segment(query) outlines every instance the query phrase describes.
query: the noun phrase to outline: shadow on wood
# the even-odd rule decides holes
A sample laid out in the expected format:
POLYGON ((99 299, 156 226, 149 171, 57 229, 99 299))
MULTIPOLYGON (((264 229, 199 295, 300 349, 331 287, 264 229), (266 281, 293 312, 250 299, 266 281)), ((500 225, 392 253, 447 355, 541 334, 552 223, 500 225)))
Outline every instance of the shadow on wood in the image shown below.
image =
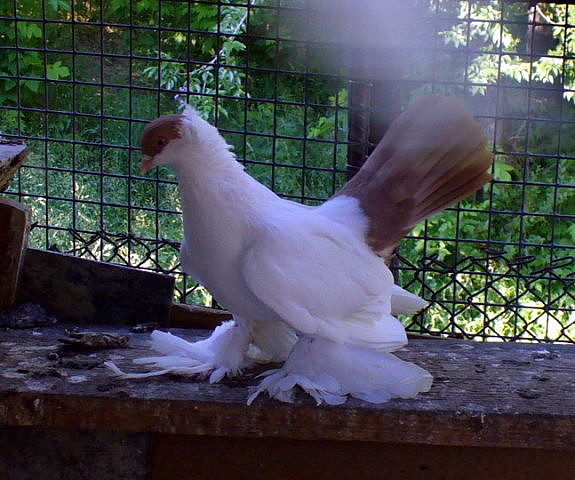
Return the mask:
POLYGON ((388 480, 571 480, 575 471, 575 456, 571 450, 541 450, 450 447, 423 445, 383 444, 371 442, 303 441, 276 439, 227 438, 211 437, 158 435, 152 437, 151 470, 149 480, 199 479, 206 480, 267 480, 278 479, 301 480, 388 480))
POLYGON ((0 198, 0 310, 10 306, 16 301, 16 295, 28 242, 28 235, 30 227, 30 208, 13 200, 6 198, 0 198))
POLYGON ((80 324, 99 324, 103 323, 130 324, 149 322, 157 322, 165 326, 168 322, 173 295, 174 278, 168 275, 144 271, 133 268, 84 259, 60 253, 34 249, 28 249, 22 272, 21 284, 17 297, 18 302, 37 302, 62 321, 80 324))

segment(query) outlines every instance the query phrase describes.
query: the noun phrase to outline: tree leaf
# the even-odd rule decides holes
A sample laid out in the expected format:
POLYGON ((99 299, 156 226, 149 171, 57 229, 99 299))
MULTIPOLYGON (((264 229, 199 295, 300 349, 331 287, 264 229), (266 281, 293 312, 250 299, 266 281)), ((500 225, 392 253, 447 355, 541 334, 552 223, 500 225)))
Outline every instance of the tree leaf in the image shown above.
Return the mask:
POLYGON ((515 167, 511 165, 500 160, 496 160, 494 164, 494 175, 496 179, 506 181, 511 181, 512 177, 511 173, 515 171, 515 167))
POLYGON ((57 61, 47 66, 47 78, 57 80, 63 78, 69 77, 70 71, 67 66, 63 65, 61 61, 57 61))
POLYGON ((26 80, 22 82, 23 86, 35 93, 38 93, 40 86, 41 82, 32 80, 26 80))

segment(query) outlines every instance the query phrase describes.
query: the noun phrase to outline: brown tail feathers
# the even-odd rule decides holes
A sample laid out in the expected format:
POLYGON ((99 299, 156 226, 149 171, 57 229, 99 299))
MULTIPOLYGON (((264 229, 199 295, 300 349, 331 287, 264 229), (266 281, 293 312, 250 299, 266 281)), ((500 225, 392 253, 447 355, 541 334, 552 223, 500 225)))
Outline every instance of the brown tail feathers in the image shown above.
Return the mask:
POLYGON ((357 174, 336 194, 356 197, 370 222, 367 240, 371 248, 383 257, 389 257, 397 244, 416 224, 470 195, 492 179, 489 173, 494 157, 486 150, 486 139, 481 126, 460 99, 433 95, 420 99, 394 121, 388 131, 357 174))

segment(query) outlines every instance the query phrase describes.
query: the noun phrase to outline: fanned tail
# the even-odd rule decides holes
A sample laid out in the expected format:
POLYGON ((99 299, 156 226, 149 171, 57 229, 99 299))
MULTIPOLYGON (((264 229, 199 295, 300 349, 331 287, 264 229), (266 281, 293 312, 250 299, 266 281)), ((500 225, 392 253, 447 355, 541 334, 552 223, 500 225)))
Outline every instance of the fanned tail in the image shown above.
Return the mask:
POLYGON ((458 99, 433 95, 419 100, 395 120, 384 137, 359 171, 343 188, 338 194, 356 198, 369 220, 367 241, 373 250, 384 257, 389 257, 397 243, 418 223, 472 194, 493 178, 489 173, 494 157, 486 148, 486 139, 481 126, 474 118, 470 110, 458 99))

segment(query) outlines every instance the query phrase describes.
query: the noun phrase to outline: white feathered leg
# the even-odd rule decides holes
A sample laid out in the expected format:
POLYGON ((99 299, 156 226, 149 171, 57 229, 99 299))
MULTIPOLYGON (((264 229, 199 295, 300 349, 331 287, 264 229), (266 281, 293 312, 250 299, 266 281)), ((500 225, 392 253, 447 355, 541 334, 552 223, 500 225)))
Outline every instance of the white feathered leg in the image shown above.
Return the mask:
POLYGON ((152 348, 164 355, 135 359, 135 363, 148 365, 159 368, 159 370, 142 374, 125 374, 113 365, 108 365, 114 372, 127 378, 138 378, 171 373, 208 376, 211 384, 219 381, 225 376, 234 376, 253 363, 246 355, 250 341, 250 337, 247 326, 241 318, 235 317, 233 321, 227 321, 217 327, 209 338, 195 342, 189 342, 172 334, 156 330, 151 334, 152 348))
POLYGON ((268 320, 268 321, 253 322, 249 324, 249 328, 251 339, 251 344, 247 355, 258 363, 284 362, 288 357, 294 346, 298 338, 296 332, 284 322, 268 320))
POLYGON ((301 336, 282 368, 264 373, 265 378, 248 400, 249 405, 260 393, 267 392, 271 398, 286 402, 292 402, 294 388, 298 386, 312 396, 318 404, 325 403, 334 405, 344 403, 348 395, 374 403, 383 403, 394 397, 411 398, 419 393, 430 389, 433 377, 424 369, 414 364, 401 360, 391 353, 379 352, 352 345, 340 344, 319 337, 301 336))

